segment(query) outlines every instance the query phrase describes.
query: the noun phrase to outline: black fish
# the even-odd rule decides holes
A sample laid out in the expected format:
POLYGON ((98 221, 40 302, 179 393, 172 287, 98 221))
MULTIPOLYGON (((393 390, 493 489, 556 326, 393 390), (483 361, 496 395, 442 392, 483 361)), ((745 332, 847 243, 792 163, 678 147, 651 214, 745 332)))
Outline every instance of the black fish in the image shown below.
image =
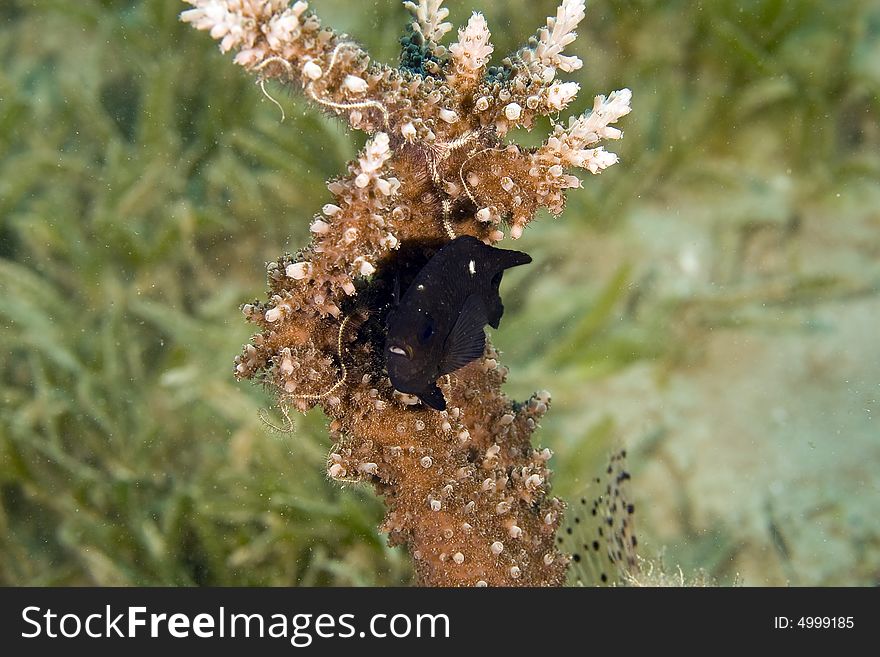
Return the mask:
POLYGON ((388 314, 385 353, 388 372, 393 385, 399 391, 416 395, 429 406, 437 410, 446 410, 445 399, 435 381, 441 376, 452 372, 482 356, 485 345, 485 323, 497 329, 504 309, 498 292, 504 269, 532 262, 527 253, 490 247, 472 236, 461 236, 444 245, 419 272, 403 296, 398 306, 388 314))

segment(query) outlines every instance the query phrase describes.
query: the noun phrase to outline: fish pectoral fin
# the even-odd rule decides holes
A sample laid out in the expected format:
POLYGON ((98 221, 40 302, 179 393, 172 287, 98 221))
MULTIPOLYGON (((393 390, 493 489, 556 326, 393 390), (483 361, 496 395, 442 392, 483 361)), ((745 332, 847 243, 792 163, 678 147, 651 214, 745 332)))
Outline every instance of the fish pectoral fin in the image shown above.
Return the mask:
POLYGON ((485 348, 485 334, 484 327, 487 322, 487 314, 486 309, 479 295, 472 294, 465 301, 454 326, 446 340, 444 347, 444 354, 440 364, 440 375, 447 374, 457 370, 482 356, 485 348))
POLYGON ((446 410, 446 402, 441 390, 436 384, 433 384, 431 388, 417 395, 421 400, 424 403, 435 410, 442 411, 446 410))

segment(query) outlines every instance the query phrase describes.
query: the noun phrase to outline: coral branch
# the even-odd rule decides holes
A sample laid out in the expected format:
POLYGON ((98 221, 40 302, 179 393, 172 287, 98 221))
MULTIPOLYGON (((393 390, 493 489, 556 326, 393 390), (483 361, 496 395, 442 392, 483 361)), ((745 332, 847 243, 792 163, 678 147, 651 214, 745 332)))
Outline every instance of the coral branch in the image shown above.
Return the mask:
POLYGON ((546 68, 545 79, 554 75, 557 68, 565 72, 570 72, 580 69, 583 61, 574 56, 562 56, 562 50, 576 39, 575 28, 585 16, 585 0, 563 0, 555 18, 548 18, 547 27, 540 30, 538 34, 539 43, 533 52, 536 60, 546 68))
POLYGON ((400 69, 370 63, 368 55, 349 39, 324 28, 304 1, 289 6, 282 0, 186 0, 194 6, 180 16, 219 41, 222 52, 238 49, 235 61, 263 80, 274 78, 298 86, 314 104, 373 136, 345 176, 328 183, 333 198, 311 222, 312 242, 294 256, 285 255, 268 265, 269 300, 245 304, 241 310, 260 330, 236 359, 235 376, 262 381, 276 390, 283 414, 291 407, 304 411, 319 403, 331 420, 330 432, 335 444, 328 461, 328 475, 337 480, 370 482, 384 498, 388 511, 382 527, 392 544, 407 545, 422 583, 434 585, 550 585, 562 583, 568 558, 558 551, 554 539, 562 517, 563 503, 550 495, 549 451, 531 447, 531 435, 549 405, 549 394, 541 392, 522 404, 513 403, 500 391, 507 374, 490 342, 481 358, 438 381, 448 409, 440 413, 393 389, 384 366, 385 317, 402 281, 448 239, 470 234, 490 243, 503 239, 502 222, 510 223, 510 235, 516 239, 541 206, 561 213, 565 190, 581 185, 570 169, 581 168, 596 174, 618 160, 597 143, 622 136, 612 125, 631 109, 628 89, 597 97, 592 111, 559 125, 541 148, 526 149, 501 141, 511 126, 530 126, 535 116, 559 113, 576 97, 578 83, 555 81, 556 72, 578 70, 580 59, 562 54, 583 15, 583 0, 565 0, 530 45, 495 67, 488 66, 493 49, 486 20, 475 12, 447 52, 438 42, 451 28, 439 0, 406 3, 415 18, 404 40, 400 69))
POLYGON ((490 33, 485 19, 480 13, 474 12, 470 18, 465 28, 458 30, 459 41, 451 45, 449 49, 452 59, 454 72, 450 79, 450 83, 461 93, 467 93, 484 75, 486 65, 494 49, 489 41, 490 33))
POLYGON ((405 6, 413 15, 416 20, 412 25, 413 29, 421 33, 428 42, 439 44, 443 36, 453 28, 449 22, 443 22, 449 14, 449 10, 441 6, 444 0, 419 0, 418 5, 413 2, 404 2, 405 6))

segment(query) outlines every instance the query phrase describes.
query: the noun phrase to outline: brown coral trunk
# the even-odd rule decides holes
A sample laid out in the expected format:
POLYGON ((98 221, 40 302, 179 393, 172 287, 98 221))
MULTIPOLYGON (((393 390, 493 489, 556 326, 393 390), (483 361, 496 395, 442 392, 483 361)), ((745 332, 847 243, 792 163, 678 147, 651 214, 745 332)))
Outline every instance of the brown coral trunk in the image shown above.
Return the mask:
MULTIPOLYGON (((561 515, 561 502, 547 496, 549 449, 539 453, 531 447, 530 436, 538 418, 546 411, 548 398, 538 394, 516 411, 499 389, 507 374, 490 345, 483 359, 458 371, 443 387, 450 411, 441 413, 419 405, 383 404, 368 403, 366 412, 347 413, 336 425, 342 436, 331 457, 331 473, 343 479, 357 472, 371 479, 389 507, 382 529, 389 533, 391 544, 406 544, 413 556, 420 583, 433 586, 488 585, 550 586, 562 583, 567 559, 555 549, 554 539, 561 515), (350 432, 341 428, 349 424, 350 432)), ((373 400, 391 392, 389 383, 381 393, 366 383, 352 396, 373 400)))
POLYGON ((511 127, 531 127, 535 117, 555 115, 573 99, 578 85, 556 83, 555 72, 578 70, 580 59, 562 53, 584 15, 584 0, 565 0, 528 45, 492 69, 487 66, 492 49, 485 19, 475 13, 448 50, 438 41, 451 27, 439 2, 405 3, 416 17, 406 34, 400 69, 370 64, 368 56, 347 37, 323 28, 305 2, 280 0, 187 0, 193 7, 180 17, 220 40, 221 50, 238 49, 235 61, 264 79, 276 78, 301 88, 310 101, 373 136, 346 176, 328 185, 335 198, 312 223, 313 242, 295 257, 285 256, 268 266, 269 301, 243 305, 244 314, 261 329, 236 360, 235 375, 274 384, 284 414, 290 405, 305 410, 319 402, 332 419, 330 431, 337 443, 328 463, 328 474, 336 479, 370 481, 384 497, 388 510, 383 526, 392 543, 410 548, 421 583, 429 585, 557 585, 562 583, 568 559, 554 545, 563 504, 549 495, 549 450, 533 450, 529 438, 550 401, 543 392, 517 407, 500 392, 506 373, 490 344, 482 358, 441 381, 448 411, 438 412, 394 391, 384 369, 381 310, 362 300, 381 287, 382 267, 399 267, 401 246, 435 244, 465 233, 493 244, 503 238, 500 221, 509 220, 511 236, 518 237, 540 206, 561 213, 565 190, 581 184, 567 169, 575 166, 597 173, 617 160, 595 144, 622 134, 608 125, 629 111, 629 90, 597 97, 593 111, 555 129, 544 145, 531 151, 502 143, 511 127))

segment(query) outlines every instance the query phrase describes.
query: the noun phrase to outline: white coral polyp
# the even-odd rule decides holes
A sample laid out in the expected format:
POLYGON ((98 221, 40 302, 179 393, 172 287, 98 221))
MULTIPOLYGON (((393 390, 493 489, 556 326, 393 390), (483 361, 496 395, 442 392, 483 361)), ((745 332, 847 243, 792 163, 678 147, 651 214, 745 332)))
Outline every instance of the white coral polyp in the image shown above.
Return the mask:
POLYGON ((547 106, 551 109, 559 111, 565 108, 576 97, 581 85, 574 82, 557 83, 551 85, 545 92, 545 98, 547 106))
POLYGON ((416 128, 412 122, 406 122, 401 128, 401 133, 405 140, 412 142, 415 138, 417 134, 416 128))
POLYGON ((616 154, 605 151, 603 147, 599 147, 588 151, 582 162, 579 166, 588 170, 594 174, 598 173, 616 163, 620 160, 616 154))
POLYGON ((323 74, 321 67, 314 61, 307 61, 303 66, 303 75, 310 80, 314 81, 320 79, 323 74))
POLYGON ((363 155, 359 159, 360 168, 363 173, 370 174, 378 172, 392 155, 388 134, 379 131, 365 146, 363 155))
POLYGON ((310 227, 310 231, 316 234, 326 234, 330 228, 330 224, 320 219, 316 219, 311 223, 310 227))
POLYGON ((356 94, 361 94, 367 91, 368 85, 366 81, 362 78, 354 75, 347 75, 343 82, 343 86, 349 91, 356 94))
POLYGON ((226 3, 219 0, 207 0, 203 2, 190 0, 192 4, 196 5, 196 9, 188 10, 181 13, 181 20, 190 23, 199 30, 208 30, 212 38, 220 41, 220 48, 222 52, 226 52, 248 40, 244 24, 245 18, 239 13, 228 10, 226 3))
POLYGON ((445 108, 441 108, 438 113, 441 119, 447 123, 452 124, 456 123, 459 119, 458 115, 455 111, 445 108))
POLYGON ((265 47, 257 46, 258 47, 242 49, 235 57, 234 61, 236 64, 246 68, 252 68, 267 58, 267 51, 265 47))
POLYGON ((267 26, 264 30, 268 44, 274 50, 283 51, 286 46, 299 37, 301 24, 300 20, 300 16, 304 13, 308 6, 306 2, 297 2, 294 6, 271 18, 267 26))
POLYGON ((295 263, 288 265, 285 271, 286 275, 291 278, 297 280, 301 280, 310 275, 312 270, 311 263, 307 262, 299 262, 295 263))
POLYGON ((596 96, 593 108, 590 112, 570 120, 567 132, 570 138, 576 141, 582 146, 588 146, 596 143, 601 139, 619 139, 622 135, 621 130, 608 126, 631 111, 630 103, 632 94, 628 88, 610 93, 607 99, 603 95, 596 96))
POLYGON ((387 179, 377 178, 375 182, 377 188, 384 196, 392 196, 396 194, 400 186, 400 181, 397 179, 392 177, 387 179))
POLYGON ((354 263, 356 266, 356 271, 362 276, 369 276, 373 274, 376 270, 374 266, 362 256, 360 256, 355 259, 354 263))
POLYGON ((385 164, 392 156, 388 134, 379 132, 366 145, 362 154, 359 159, 359 171, 355 176, 353 183, 357 189, 367 189, 372 183, 374 189, 384 196, 394 196, 398 192, 401 183, 397 178, 380 176, 380 174, 385 164))

